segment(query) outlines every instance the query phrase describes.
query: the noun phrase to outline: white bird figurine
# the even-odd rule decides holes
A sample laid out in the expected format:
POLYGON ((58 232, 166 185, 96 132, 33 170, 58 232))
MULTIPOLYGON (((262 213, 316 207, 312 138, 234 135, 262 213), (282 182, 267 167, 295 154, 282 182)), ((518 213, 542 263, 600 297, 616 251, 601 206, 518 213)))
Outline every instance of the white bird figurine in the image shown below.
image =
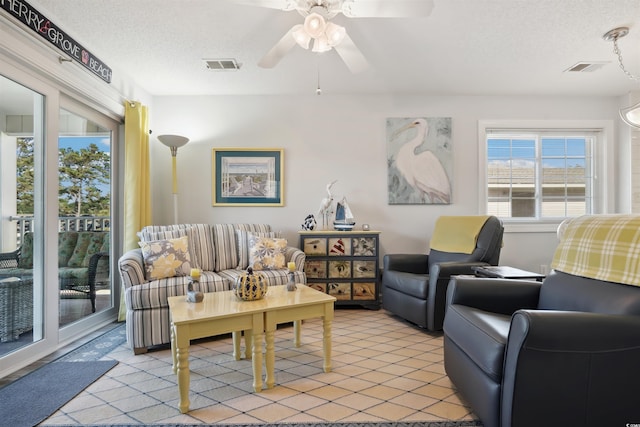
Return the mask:
POLYGON ((431 202, 446 203, 451 203, 451 191, 449 179, 443 166, 440 161, 431 151, 427 150, 416 154, 415 151, 423 142, 428 130, 428 125, 425 119, 419 118, 395 132, 394 136, 408 129, 413 128, 417 128, 417 135, 411 140, 403 145, 398 152, 395 162, 398 169, 409 185, 421 193, 423 201, 427 195, 431 202))
POLYGON ((331 210, 331 206, 333 201, 333 196, 331 193, 331 187, 338 181, 336 180, 326 185, 326 189, 327 193, 327 197, 322 199, 318 213, 319 216, 323 216, 330 214, 331 210))

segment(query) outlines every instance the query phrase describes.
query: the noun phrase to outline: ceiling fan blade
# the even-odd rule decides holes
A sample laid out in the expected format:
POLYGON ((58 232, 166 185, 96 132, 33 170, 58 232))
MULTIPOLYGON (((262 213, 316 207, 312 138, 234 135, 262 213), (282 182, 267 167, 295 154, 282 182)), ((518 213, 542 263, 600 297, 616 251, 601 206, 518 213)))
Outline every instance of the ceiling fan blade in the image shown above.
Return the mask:
POLYGON ((342 11, 345 16, 353 18, 358 17, 383 17, 387 18, 400 17, 422 17, 429 16, 433 10, 434 4, 433 0, 395 0, 391 1, 387 0, 346 0, 342 6, 342 11))
POLYGON ((287 11, 295 10, 297 7, 297 3, 293 0, 227 0, 228 2, 245 5, 252 6, 269 8, 282 10, 287 11))
POLYGON ((294 28, 292 28, 273 46, 269 52, 262 57, 258 63, 258 66, 265 68, 272 68, 297 44, 292 34, 294 28))
POLYGON ((333 47, 345 63, 351 72, 355 74, 362 72, 369 68, 368 62, 364 56, 349 36, 345 34, 344 38, 340 44, 333 47))

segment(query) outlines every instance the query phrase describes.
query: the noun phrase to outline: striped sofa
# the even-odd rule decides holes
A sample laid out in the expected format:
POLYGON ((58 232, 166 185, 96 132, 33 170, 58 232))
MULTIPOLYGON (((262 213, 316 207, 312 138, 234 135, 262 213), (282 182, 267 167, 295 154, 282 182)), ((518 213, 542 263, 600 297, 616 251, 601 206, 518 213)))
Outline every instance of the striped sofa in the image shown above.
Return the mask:
MULTIPOLYGON (((249 261, 248 237, 250 233, 268 237, 277 237, 268 224, 179 224, 164 226, 147 226, 139 233, 140 241, 150 241, 177 238, 187 236, 189 249, 193 263, 201 270, 200 285, 196 291, 211 292, 231 290, 236 278, 247 269, 249 261)), ((118 265, 125 296, 127 342, 136 354, 146 353, 148 347, 170 343, 170 323, 168 297, 185 295, 189 276, 182 276, 151 280, 145 279, 145 269, 142 250, 137 248, 126 252, 119 260, 118 265)), ((307 283, 304 271, 305 254, 299 248, 287 246, 285 253, 285 269, 262 270, 270 286, 286 284, 288 280, 287 262, 294 262, 296 266, 295 277, 297 283, 307 283)))

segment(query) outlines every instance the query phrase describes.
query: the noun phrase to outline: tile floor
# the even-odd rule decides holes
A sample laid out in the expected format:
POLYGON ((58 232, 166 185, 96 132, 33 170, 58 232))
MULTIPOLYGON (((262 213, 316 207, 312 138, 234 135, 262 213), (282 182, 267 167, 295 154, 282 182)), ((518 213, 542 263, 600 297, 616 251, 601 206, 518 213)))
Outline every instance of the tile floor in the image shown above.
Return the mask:
POLYGON ((252 392, 252 370, 250 360, 236 361, 232 355, 231 335, 193 342, 190 349, 191 384, 190 389, 191 411, 183 415, 177 410, 178 394, 176 379, 172 371, 171 351, 168 347, 154 349, 143 355, 134 356, 125 343, 103 358, 116 359, 119 364, 40 425, 141 424, 166 423, 176 424, 253 423, 258 424, 282 422, 290 423, 476 420, 475 416, 456 393, 443 368, 442 334, 425 332, 388 314, 385 310, 337 309, 332 330, 332 372, 324 373, 322 369, 322 325, 319 319, 304 321, 301 348, 293 347, 293 326, 281 325, 276 334, 276 387, 257 393, 252 392))

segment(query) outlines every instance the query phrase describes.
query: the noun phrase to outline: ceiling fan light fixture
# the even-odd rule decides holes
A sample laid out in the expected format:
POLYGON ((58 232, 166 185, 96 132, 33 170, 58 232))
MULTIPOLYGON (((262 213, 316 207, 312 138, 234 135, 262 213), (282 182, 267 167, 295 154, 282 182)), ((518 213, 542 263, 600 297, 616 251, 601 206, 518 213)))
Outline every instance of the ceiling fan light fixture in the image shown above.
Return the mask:
POLYGON ((339 25, 335 24, 329 21, 326 25, 325 35, 326 34, 328 44, 332 47, 339 45, 344 39, 346 34, 345 28, 339 25))
POLYGON ((330 45, 326 36, 322 34, 322 36, 316 38, 315 37, 312 51, 318 53, 326 52, 332 49, 331 45, 330 45))
POLYGON ((300 23, 292 28, 292 35, 294 39, 298 45, 305 49, 309 49, 309 45, 311 40, 311 37, 300 23))
POLYGON ((303 26, 308 35, 314 38, 317 38, 324 34, 326 25, 326 21, 320 14, 316 13, 311 13, 305 18, 303 26))
POLYGON ((628 125, 636 129, 640 129, 640 102, 630 107, 621 109, 619 111, 621 119, 628 125))

